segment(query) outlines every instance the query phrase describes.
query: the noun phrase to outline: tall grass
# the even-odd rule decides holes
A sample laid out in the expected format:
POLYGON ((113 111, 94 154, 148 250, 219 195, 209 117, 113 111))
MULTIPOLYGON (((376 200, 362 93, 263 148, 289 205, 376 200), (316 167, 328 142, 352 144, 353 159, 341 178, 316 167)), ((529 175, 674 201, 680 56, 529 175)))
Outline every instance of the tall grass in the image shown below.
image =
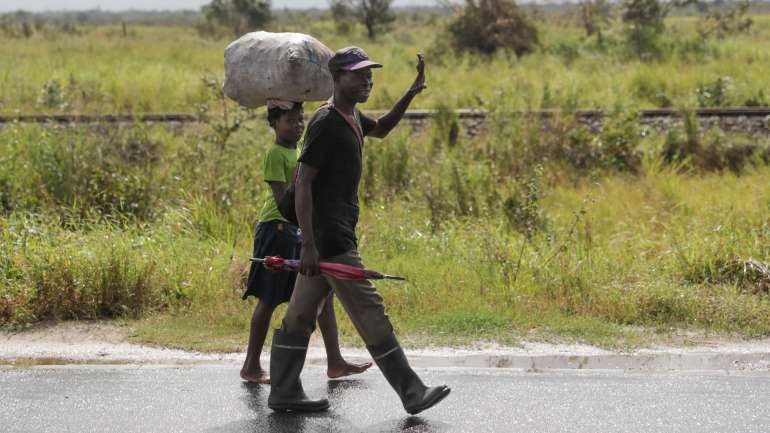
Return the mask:
MULTIPOLYGON (((559 335, 606 344, 638 335, 628 327, 688 327, 753 336, 770 335, 770 297, 762 285, 742 277, 734 263, 770 261, 770 188, 766 182, 770 169, 762 160, 750 159, 736 171, 707 168, 687 160, 668 166, 663 157, 664 137, 640 135, 632 116, 622 109, 600 134, 590 134, 564 118, 546 133, 533 121, 494 121, 479 137, 452 137, 453 121, 441 122, 417 135, 403 127, 386 140, 366 143, 359 246, 369 266, 407 277, 406 284, 384 283, 381 290, 400 333, 415 336, 429 334, 434 343, 486 337, 508 341, 522 335, 559 335), (573 134, 591 139, 575 147, 573 134)), ((12 126, 1 131, 0 195, 4 204, 0 225, 0 322, 11 325, 49 318, 139 317, 140 337, 146 341, 206 349, 237 348, 246 331, 251 303, 240 301, 256 217, 266 191, 257 167, 272 136, 262 120, 247 121, 223 143, 208 124, 189 129, 132 127, 63 128, 12 126)), ((354 327, 340 314, 342 337, 355 341, 354 327)))
MULTIPOLYGON (((684 17, 671 18, 662 45, 663 57, 646 63, 632 56, 622 42, 623 38, 619 23, 605 34, 603 45, 583 37, 575 23, 566 20, 539 22, 542 42, 537 51, 520 59, 503 53, 490 57, 460 54, 442 48, 443 20, 427 18, 419 23, 403 22, 399 28, 374 41, 368 41, 360 28, 348 34, 338 34, 331 21, 313 20, 308 23, 277 23, 267 30, 309 32, 334 49, 353 44, 363 45, 371 56, 387 66, 374 74, 376 90, 366 108, 381 109, 389 107, 413 80, 416 52, 427 52, 430 91, 417 102, 424 109, 438 106, 495 108, 501 95, 508 95, 513 109, 529 109, 549 105, 573 104, 583 108, 605 108, 622 99, 628 106, 646 107, 698 105, 698 89, 726 76, 730 83, 723 105, 766 104, 770 55, 765 48, 770 34, 770 18, 757 14, 753 31, 723 40, 701 40, 697 35, 693 18, 684 17)), ((116 27, 88 27, 76 34, 37 34, 28 39, 0 38, 0 58, 15 60, 0 64, 0 113, 39 112, 192 111, 206 96, 199 77, 223 77, 223 48, 231 41, 200 38, 192 27, 133 26, 131 37, 123 37, 116 27)))
MULTIPOLYGON (((660 105, 695 106, 698 96, 727 83, 722 99, 737 104, 767 86, 767 50, 768 20, 759 16, 755 33, 693 46, 673 40, 693 23, 676 18, 668 56, 646 65, 630 58, 608 33, 605 48, 545 24, 542 49, 519 60, 501 55, 491 58, 434 54, 430 64, 430 87, 417 104, 439 109, 438 120, 418 134, 403 126, 384 141, 367 141, 361 190, 360 248, 368 266, 407 277, 407 283, 383 283, 380 288, 400 333, 436 343, 485 338, 508 341, 521 337, 566 337, 605 344, 640 338, 639 329, 691 328, 751 336, 770 335, 770 279, 757 270, 770 260, 770 143, 765 139, 697 129, 693 121, 663 136, 640 129, 635 118, 639 107, 660 105), (608 117, 599 133, 579 125, 567 114, 547 120, 506 115, 508 111, 544 106, 571 109, 587 106, 607 107, 608 117), (473 139, 463 132, 451 108, 480 105, 492 111, 486 127, 473 139)), ((94 28, 83 34, 0 43, 0 57, 17 59, 12 66, 0 65, 0 111, 197 111, 204 122, 189 127, 97 125, 74 127, 9 124, 0 129, 0 325, 23 324, 45 319, 116 317, 134 319, 142 341, 203 349, 235 349, 243 344, 253 301, 240 301, 256 219, 267 191, 259 166, 273 135, 260 113, 225 105, 211 78, 220 76, 223 41, 207 41, 185 28, 135 27, 133 36, 119 39, 109 28, 94 28)), ((367 108, 387 108, 412 79, 414 52, 432 48, 431 27, 417 27, 412 33, 392 32, 365 48, 388 66, 374 76, 378 86, 367 108)), ((355 35, 336 35, 330 22, 318 21, 301 30, 318 35, 332 47, 348 45, 355 35)), ((342 313, 339 326, 344 339, 356 341, 354 329, 342 313)), ((288 23, 279 30, 297 30, 288 23)))

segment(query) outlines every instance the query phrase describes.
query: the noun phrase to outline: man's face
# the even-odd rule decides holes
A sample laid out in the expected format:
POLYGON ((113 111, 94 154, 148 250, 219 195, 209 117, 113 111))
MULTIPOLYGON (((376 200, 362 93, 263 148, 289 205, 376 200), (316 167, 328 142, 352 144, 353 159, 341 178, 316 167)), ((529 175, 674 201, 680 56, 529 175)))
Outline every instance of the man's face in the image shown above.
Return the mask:
POLYGON ((363 103, 368 100, 373 84, 371 67, 358 70, 342 72, 337 81, 336 85, 341 92, 347 97, 359 103, 363 103))

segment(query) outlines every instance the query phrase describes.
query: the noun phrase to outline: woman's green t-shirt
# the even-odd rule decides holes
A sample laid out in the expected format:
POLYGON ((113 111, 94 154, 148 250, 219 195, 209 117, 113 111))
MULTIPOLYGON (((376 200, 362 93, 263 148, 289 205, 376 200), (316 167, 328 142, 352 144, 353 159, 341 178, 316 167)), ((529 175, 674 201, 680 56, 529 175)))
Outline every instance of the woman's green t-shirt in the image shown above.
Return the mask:
MULTIPOLYGON (((263 180, 266 182, 274 181, 288 183, 294 181, 294 173, 297 163, 298 149, 291 149, 274 143, 269 149, 263 163, 263 180)), ((265 222, 273 220, 288 221, 280 214, 271 188, 268 187, 265 194, 265 201, 259 218, 261 222, 265 222)))

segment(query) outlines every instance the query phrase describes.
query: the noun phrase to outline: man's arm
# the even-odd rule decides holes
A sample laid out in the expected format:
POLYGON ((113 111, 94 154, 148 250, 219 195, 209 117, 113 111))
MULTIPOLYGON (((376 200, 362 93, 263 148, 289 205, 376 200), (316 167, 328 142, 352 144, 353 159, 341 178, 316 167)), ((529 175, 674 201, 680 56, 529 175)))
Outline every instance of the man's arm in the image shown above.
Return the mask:
POLYGON ((377 124, 374 128, 368 135, 373 137, 380 138, 386 137, 395 126, 399 123, 414 97, 427 87, 425 83, 425 64, 422 54, 418 54, 417 76, 414 82, 410 87, 402 98, 392 107, 390 111, 377 120, 377 124))
POLYGON ((319 254, 315 245, 312 221, 313 210, 312 183, 318 172, 316 168, 300 162, 298 169, 298 174, 295 187, 295 206, 298 222, 301 230, 302 244, 300 263, 300 273, 310 277, 320 274, 319 263, 319 254))

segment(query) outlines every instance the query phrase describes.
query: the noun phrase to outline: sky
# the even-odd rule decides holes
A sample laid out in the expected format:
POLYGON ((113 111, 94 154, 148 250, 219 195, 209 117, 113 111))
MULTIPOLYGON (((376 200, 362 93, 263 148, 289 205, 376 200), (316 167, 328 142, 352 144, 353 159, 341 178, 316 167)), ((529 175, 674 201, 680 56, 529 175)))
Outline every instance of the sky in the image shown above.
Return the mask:
MULTIPOLYGON (((0 12, 16 11, 21 9, 36 12, 50 10, 81 10, 98 8, 111 11, 131 9, 148 10, 165 10, 198 9, 204 4, 209 3, 210 0, 0 0, 0 12)), ((288 7, 295 8, 326 7, 328 4, 327 0, 272 0, 273 7, 278 8, 288 7)), ((421 5, 434 5, 436 0, 394 0, 394 6, 421 5)))

